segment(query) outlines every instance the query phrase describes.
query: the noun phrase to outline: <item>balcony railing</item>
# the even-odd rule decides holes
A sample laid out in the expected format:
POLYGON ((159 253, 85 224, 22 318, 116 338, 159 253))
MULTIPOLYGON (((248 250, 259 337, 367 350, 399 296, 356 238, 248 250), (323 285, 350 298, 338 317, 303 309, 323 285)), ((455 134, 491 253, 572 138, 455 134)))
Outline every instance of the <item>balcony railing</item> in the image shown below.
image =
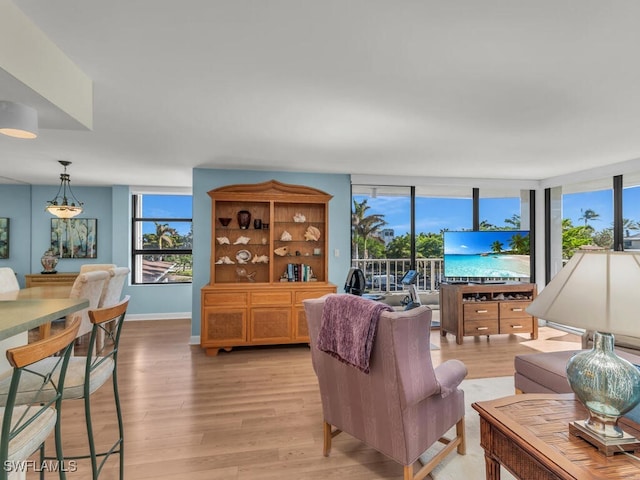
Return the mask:
MULTIPOLYGON (((371 292, 384 292, 403 291, 400 281, 406 272, 411 269, 411 260, 407 258, 405 259, 352 259, 352 266, 359 268, 364 272, 366 282, 367 290, 371 292)), ((416 269, 419 275, 416 284, 418 291, 424 292, 435 291, 439 289, 439 285, 443 278, 443 259, 439 258, 421 258, 416 260, 416 269)))

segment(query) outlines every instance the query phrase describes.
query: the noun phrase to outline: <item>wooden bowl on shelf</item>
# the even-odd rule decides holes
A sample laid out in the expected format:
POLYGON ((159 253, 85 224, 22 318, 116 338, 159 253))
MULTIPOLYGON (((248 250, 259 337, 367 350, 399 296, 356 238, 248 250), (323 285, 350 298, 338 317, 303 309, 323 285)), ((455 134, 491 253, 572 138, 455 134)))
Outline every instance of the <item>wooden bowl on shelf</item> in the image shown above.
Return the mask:
POLYGON ((230 223, 232 219, 230 218, 223 217, 219 217, 218 219, 220 223, 223 227, 227 227, 230 223))

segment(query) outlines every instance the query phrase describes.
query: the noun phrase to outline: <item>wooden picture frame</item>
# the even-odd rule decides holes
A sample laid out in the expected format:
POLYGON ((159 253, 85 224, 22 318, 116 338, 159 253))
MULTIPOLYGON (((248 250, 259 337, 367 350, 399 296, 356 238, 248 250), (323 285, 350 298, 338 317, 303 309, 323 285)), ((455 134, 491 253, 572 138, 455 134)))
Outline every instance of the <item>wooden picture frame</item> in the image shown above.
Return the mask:
POLYGON ((63 258, 97 258, 97 219, 93 218, 71 218, 69 219, 51 218, 51 249, 54 255, 63 258))
POLYGON ((10 235, 10 219, 3 216, 0 220, 0 259, 9 259, 10 235))

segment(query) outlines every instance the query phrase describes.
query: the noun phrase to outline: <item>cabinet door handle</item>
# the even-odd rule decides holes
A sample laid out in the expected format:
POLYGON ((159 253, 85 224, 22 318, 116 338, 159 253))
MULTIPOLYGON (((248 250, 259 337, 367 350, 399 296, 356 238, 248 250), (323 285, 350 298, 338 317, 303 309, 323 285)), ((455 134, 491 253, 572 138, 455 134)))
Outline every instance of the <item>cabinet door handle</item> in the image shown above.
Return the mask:
POLYGON ((487 330, 490 328, 488 327, 477 327, 478 332, 479 331, 487 330))
POLYGON ((521 325, 512 325, 511 328, 514 329, 520 329, 524 327, 521 325))
POLYGON ((522 312, 523 310, 523 308, 512 308, 512 311, 515 312, 522 312))
POLYGON ((476 310, 476 313, 488 313, 488 310, 484 309, 485 310, 476 310))

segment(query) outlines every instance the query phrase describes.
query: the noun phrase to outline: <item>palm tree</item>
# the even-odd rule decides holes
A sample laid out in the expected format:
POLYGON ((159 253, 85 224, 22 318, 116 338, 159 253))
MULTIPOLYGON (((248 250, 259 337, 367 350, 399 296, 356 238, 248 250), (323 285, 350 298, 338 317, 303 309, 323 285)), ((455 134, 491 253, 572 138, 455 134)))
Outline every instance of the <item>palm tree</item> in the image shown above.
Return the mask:
POLYGON ((593 210, 591 209, 582 210, 581 208, 581 216, 578 218, 584 221, 584 226, 588 226, 588 222, 592 220, 596 220, 599 219, 600 215, 593 210))
POLYGON ((379 235, 380 229, 388 223, 384 219, 384 215, 378 214, 367 215, 367 212, 371 207, 367 205, 367 198, 360 203, 353 199, 354 209, 352 212, 352 240, 355 246, 355 258, 359 259, 358 244, 358 240, 362 238, 364 251, 364 259, 368 258, 367 242, 371 239, 380 243, 385 243, 379 235))
POLYGON ((503 243, 497 240, 491 244, 491 248, 494 253, 499 253, 502 251, 503 247, 503 243))
POLYGON ((517 254, 528 254, 530 249, 529 238, 528 236, 524 236, 518 233, 512 236, 509 241, 509 244, 512 251, 517 254))
POLYGON ((517 230, 520 229, 521 223, 521 216, 518 214, 513 214, 511 217, 504 220, 504 223, 509 226, 513 229, 517 230))
POLYGON ((156 239, 158 244, 158 248, 163 250, 163 243, 170 247, 174 245, 174 241, 173 237, 177 235, 177 231, 173 228, 166 224, 161 224, 157 222, 154 222, 156 229, 156 239))

